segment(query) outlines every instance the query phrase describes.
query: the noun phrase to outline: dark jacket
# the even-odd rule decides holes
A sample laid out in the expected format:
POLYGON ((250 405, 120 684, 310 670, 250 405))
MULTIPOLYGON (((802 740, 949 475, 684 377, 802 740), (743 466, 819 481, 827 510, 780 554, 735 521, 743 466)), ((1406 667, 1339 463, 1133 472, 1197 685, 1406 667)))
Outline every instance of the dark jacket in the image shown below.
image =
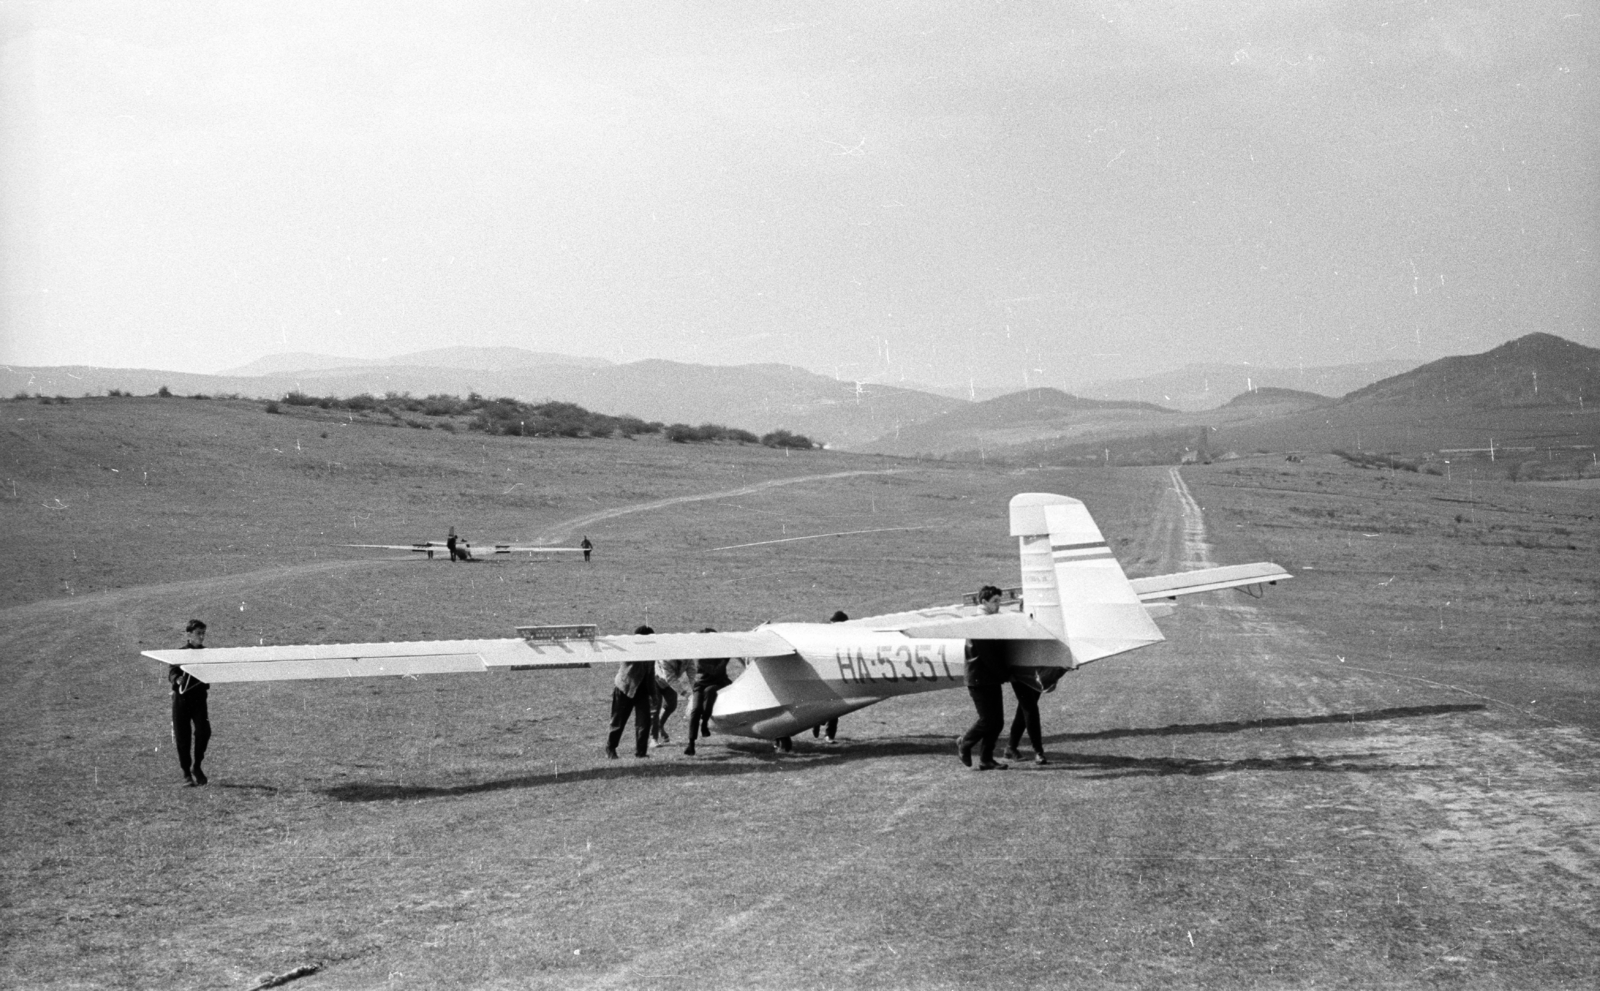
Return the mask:
MULTIPOLYGON (((208 691, 208 685, 182 669, 180 665, 173 665, 168 668, 167 675, 172 692, 177 695, 184 695, 196 692, 203 695, 208 691)), ((179 649, 203 649, 192 644, 186 643, 179 649)))
POLYGON ((727 669, 730 659, 726 658, 698 659, 693 687, 697 689, 708 688, 721 688, 730 684, 730 679, 727 673, 727 669))
POLYGON ((967 687, 986 687, 1003 685, 1011 681, 1011 674, 1005 653, 1003 641, 968 640, 965 673, 965 683, 967 687))

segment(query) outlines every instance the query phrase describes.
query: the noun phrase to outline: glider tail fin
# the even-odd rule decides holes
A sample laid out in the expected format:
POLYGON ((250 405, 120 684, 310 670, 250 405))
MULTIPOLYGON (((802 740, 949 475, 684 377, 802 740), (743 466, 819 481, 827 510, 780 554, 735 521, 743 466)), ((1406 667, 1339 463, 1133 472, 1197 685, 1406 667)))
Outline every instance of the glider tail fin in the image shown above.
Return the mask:
POLYGON ((1068 643, 1075 666, 1164 640, 1081 500, 1047 493, 1022 493, 1010 501, 1011 534, 1019 538, 1024 612, 1068 643))

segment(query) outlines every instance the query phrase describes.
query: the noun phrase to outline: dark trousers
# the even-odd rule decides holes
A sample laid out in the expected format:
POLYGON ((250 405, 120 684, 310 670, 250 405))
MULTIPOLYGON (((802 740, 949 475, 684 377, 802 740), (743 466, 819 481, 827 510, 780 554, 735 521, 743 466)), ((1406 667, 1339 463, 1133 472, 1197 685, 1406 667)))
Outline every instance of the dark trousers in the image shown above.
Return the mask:
POLYGON ((689 743, 693 743, 699 735, 710 736, 709 723, 720 688, 726 686, 716 685, 697 686, 693 690, 689 719, 689 743))
POLYGON ((1002 685, 988 685, 967 687, 977 714, 977 719, 961 739, 965 746, 978 749, 981 762, 992 763, 997 740, 1005 725, 1004 719, 1002 685))
POLYGON ((1040 718, 1038 705, 1041 693, 1018 681, 1012 681, 1012 688, 1016 698, 1017 706, 1010 728, 1009 737, 1009 745, 1011 749, 1017 749, 1025 729, 1035 755, 1043 753, 1040 718))
POLYGON ((192 690, 187 693, 181 694, 174 692, 172 696, 172 730, 181 769, 187 774, 201 767, 211 733, 208 715, 207 692, 192 690))
MULTIPOLYGON (((838 719, 834 718, 827 721, 825 728, 825 737, 829 740, 833 740, 836 734, 838 723, 838 719)), ((824 736, 824 727, 820 725, 813 727, 813 737, 824 736)))
POLYGON ((652 702, 652 735, 658 737, 662 732, 668 719, 678 706, 678 694, 672 687, 657 681, 657 699, 652 702))
POLYGON ((632 697, 627 696, 619 689, 613 688, 610 729, 607 741, 607 748, 613 751, 617 748, 630 715, 635 719, 635 751, 638 756, 647 756, 651 722, 651 698, 653 694, 642 684, 632 697))

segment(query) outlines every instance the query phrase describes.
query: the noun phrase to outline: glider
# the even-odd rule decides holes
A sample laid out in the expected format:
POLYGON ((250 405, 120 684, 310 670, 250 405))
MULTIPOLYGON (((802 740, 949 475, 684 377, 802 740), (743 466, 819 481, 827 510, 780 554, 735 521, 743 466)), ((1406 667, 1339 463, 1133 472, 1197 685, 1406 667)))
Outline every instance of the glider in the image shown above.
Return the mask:
MULTIPOLYGON (((449 549, 446 541, 421 541, 403 545, 346 544, 341 546, 355 548, 407 551, 424 554, 431 560, 436 552, 442 555, 449 555, 449 549)), ((489 546, 487 553, 491 555, 509 555, 514 553, 545 554, 582 553, 582 547, 538 547, 497 543, 489 546)), ((459 539, 456 544, 458 553, 464 552, 467 560, 475 560, 486 551, 475 550, 469 541, 459 539)))
POLYGON ((1023 493, 1010 500, 1010 531, 1019 543, 1021 585, 1011 589, 1000 612, 987 614, 974 602, 830 623, 772 623, 751 631, 601 636, 593 625, 519 627, 517 638, 416 642, 210 648, 199 658, 190 650, 152 650, 142 655, 183 669, 207 683, 533 670, 638 661, 743 658, 746 670, 717 696, 711 724, 718 733, 769 739, 795 735, 825 721, 893 697, 963 687, 966 657, 973 641, 1002 654, 1018 676, 1034 678, 1048 668, 1067 670, 1164 640, 1152 617, 1168 614, 1176 597, 1221 589, 1258 587, 1293 577, 1273 562, 1211 568, 1129 581, 1082 501, 1055 494, 1023 493))

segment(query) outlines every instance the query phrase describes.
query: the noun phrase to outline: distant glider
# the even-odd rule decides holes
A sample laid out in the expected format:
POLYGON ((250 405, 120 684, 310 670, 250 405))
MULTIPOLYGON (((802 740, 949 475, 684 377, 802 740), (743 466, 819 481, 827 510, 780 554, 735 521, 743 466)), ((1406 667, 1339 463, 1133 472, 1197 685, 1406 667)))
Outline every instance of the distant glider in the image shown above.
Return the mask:
POLYGON ((452 550, 445 541, 422 541, 402 545, 346 544, 341 546, 354 548, 405 551, 424 554, 430 559, 437 553, 448 557, 453 554, 460 560, 481 560, 480 554, 489 555, 510 555, 516 553, 541 554, 583 554, 582 547, 552 547, 499 544, 488 545, 488 551, 475 551, 471 543, 465 540, 458 540, 452 550))
POLYGON ((200 660, 189 650, 146 650, 142 655, 183 669, 209 683, 526 670, 591 666, 598 663, 739 657, 747 661, 744 672, 718 695, 711 723, 718 733, 769 739, 795 735, 831 719, 893 697, 962 687, 969 642, 1002 652, 1016 674, 1032 679, 1050 668, 1067 670, 1164 640, 1152 618, 1169 614, 1176 597, 1214 590, 1272 584, 1293 576, 1272 562, 1211 568, 1129 581, 1082 501, 1055 494, 1023 493, 1010 500, 1010 533, 1019 539, 1021 579, 1001 613, 985 614, 972 602, 832 623, 774 623, 746 632, 598 636, 595 626, 518 627, 518 638, 419 642, 208 648, 200 660))

